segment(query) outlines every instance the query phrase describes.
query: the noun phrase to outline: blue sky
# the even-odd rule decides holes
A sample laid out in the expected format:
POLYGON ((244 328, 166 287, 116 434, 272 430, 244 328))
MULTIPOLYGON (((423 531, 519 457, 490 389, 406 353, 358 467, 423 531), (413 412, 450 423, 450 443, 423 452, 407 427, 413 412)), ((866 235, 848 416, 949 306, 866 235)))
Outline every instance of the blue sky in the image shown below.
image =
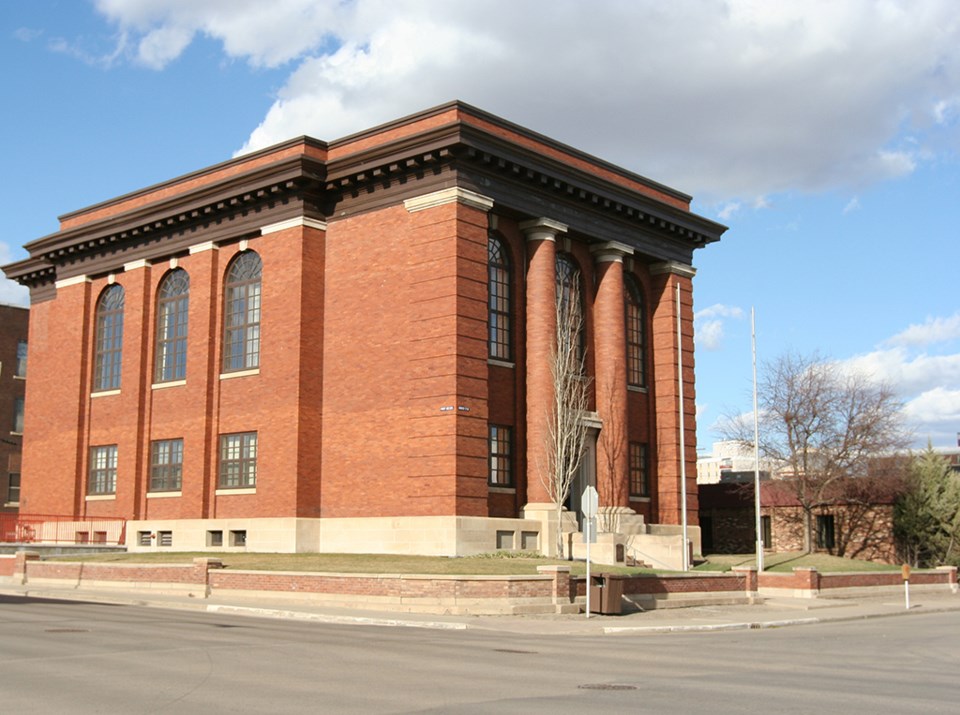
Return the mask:
MULTIPOLYGON (((731 226, 724 239, 696 255, 698 443, 708 450, 723 416, 750 410, 750 308, 755 306, 760 363, 788 351, 820 354, 890 382, 898 391, 918 444, 952 445, 960 429, 960 303, 954 271, 960 263, 960 13, 952 0, 781 0, 640 0, 443 3, 420 0, 275 0, 5 0, 0 11, 0 87, 6 108, 0 115, 2 150, 0 264, 23 258, 22 244, 56 231, 58 215, 300 134, 333 139, 456 97, 696 196, 694 210, 731 226)), ((24 291, 0 279, 0 302, 26 304, 24 291)))

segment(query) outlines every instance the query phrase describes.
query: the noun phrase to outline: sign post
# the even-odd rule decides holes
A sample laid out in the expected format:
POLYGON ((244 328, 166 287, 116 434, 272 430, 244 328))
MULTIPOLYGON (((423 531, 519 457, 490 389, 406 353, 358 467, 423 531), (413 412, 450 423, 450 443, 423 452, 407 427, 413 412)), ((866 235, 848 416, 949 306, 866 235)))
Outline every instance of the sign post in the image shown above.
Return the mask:
POLYGON ((903 564, 902 569, 902 577, 904 582, 905 592, 905 606, 906 610, 910 610, 909 587, 909 582, 911 567, 907 564, 903 564))
POLYGON ((584 536, 586 544, 586 617, 589 618, 591 613, 591 571, 590 544, 595 538, 595 529, 594 520, 598 511, 598 493, 595 487, 587 485, 581 496, 581 510, 584 517, 584 536))

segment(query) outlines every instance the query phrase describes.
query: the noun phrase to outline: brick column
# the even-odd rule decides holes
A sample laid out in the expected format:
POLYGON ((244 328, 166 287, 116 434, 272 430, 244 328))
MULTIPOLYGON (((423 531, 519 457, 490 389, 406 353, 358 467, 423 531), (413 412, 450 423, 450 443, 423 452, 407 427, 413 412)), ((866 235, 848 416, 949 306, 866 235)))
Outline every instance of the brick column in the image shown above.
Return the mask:
POLYGON ((554 398, 550 361, 556 333, 556 289, 555 266, 556 252, 555 239, 558 234, 566 232, 566 225, 544 218, 521 222, 520 227, 527 236, 528 254, 526 301, 526 338, 527 472, 527 503, 550 504, 550 498, 541 476, 548 468, 547 451, 549 415, 554 398))
POLYGON ((685 463, 688 525, 698 525, 698 504, 696 478, 696 440, 692 281, 695 271, 692 267, 670 261, 650 266, 655 304, 652 319, 654 391, 656 422, 656 470, 659 523, 681 524, 681 458, 685 463), (683 381, 684 454, 680 455, 680 399, 678 385, 678 366, 682 362, 683 381), (681 340, 678 345, 677 330, 676 285, 680 287, 681 340))
POLYGON ((629 495, 628 472, 628 448, 626 376, 626 350, 623 265, 623 256, 633 251, 629 247, 611 242, 594 247, 593 251, 597 265, 598 284, 594 307, 594 346, 596 409, 603 423, 598 442, 597 465, 597 486, 600 506, 628 506, 629 495))

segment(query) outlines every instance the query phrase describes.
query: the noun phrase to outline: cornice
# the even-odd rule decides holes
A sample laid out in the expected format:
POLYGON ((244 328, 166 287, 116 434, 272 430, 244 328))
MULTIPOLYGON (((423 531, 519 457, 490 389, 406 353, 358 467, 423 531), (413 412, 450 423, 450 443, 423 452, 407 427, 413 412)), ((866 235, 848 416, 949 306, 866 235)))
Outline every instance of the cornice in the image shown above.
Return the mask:
POLYGON ((188 251, 190 246, 258 234, 262 227, 303 218, 323 224, 453 187, 466 196, 477 194, 496 204, 498 211, 522 219, 546 215, 569 227, 569 233, 594 242, 620 241, 650 261, 691 262, 693 250, 720 239, 726 227, 628 185, 632 181, 684 202, 689 197, 465 104, 454 102, 327 144, 303 136, 62 217, 71 219, 159 193, 158 200, 69 228, 26 244, 31 257, 3 268, 7 276, 33 287, 101 267, 101 255, 120 265, 139 259, 154 260, 166 252, 188 251), (404 135, 326 161, 316 157, 390 131, 425 118, 449 113, 456 108, 456 118, 404 135), (257 165, 272 154, 282 154, 299 145, 305 149, 295 155, 257 165), (213 178, 171 196, 169 190, 204 177, 213 178), (243 163, 254 161, 251 169, 242 171, 243 163), (577 162, 563 162, 564 156, 574 157, 577 162))

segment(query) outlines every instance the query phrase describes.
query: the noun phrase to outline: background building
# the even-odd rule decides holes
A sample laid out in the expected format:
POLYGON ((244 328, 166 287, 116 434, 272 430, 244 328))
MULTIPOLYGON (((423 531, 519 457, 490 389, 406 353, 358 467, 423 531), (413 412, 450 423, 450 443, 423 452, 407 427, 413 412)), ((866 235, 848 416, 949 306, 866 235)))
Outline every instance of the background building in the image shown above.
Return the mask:
POLYGON ((28 325, 29 311, 25 308, 0 304, 0 513, 16 512, 19 506, 20 494, 22 438, 24 420, 28 339, 28 325))
POLYGON ((690 197, 457 101, 331 143, 301 137, 62 217, 59 232, 26 245, 30 256, 4 270, 31 290, 30 380, 21 506, 26 512, 127 517, 130 548, 248 548, 264 551, 363 551, 462 554, 504 548, 549 548, 558 525, 542 477, 552 396, 550 361, 557 292, 578 291, 586 324, 581 338, 592 388, 588 453, 569 502, 573 514, 583 487, 596 484, 602 505, 641 554, 640 542, 675 537, 684 507, 696 525, 692 252, 719 238, 725 228, 689 212, 690 197), (688 502, 681 504, 681 460, 686 462, 688 502), (685 454, 680 454, 680 410, 685 414, 685 454), (682 405, 676 379, 682 358, 684 387, 682 405), (677 341, 677 287, 683 341, 677 341))

